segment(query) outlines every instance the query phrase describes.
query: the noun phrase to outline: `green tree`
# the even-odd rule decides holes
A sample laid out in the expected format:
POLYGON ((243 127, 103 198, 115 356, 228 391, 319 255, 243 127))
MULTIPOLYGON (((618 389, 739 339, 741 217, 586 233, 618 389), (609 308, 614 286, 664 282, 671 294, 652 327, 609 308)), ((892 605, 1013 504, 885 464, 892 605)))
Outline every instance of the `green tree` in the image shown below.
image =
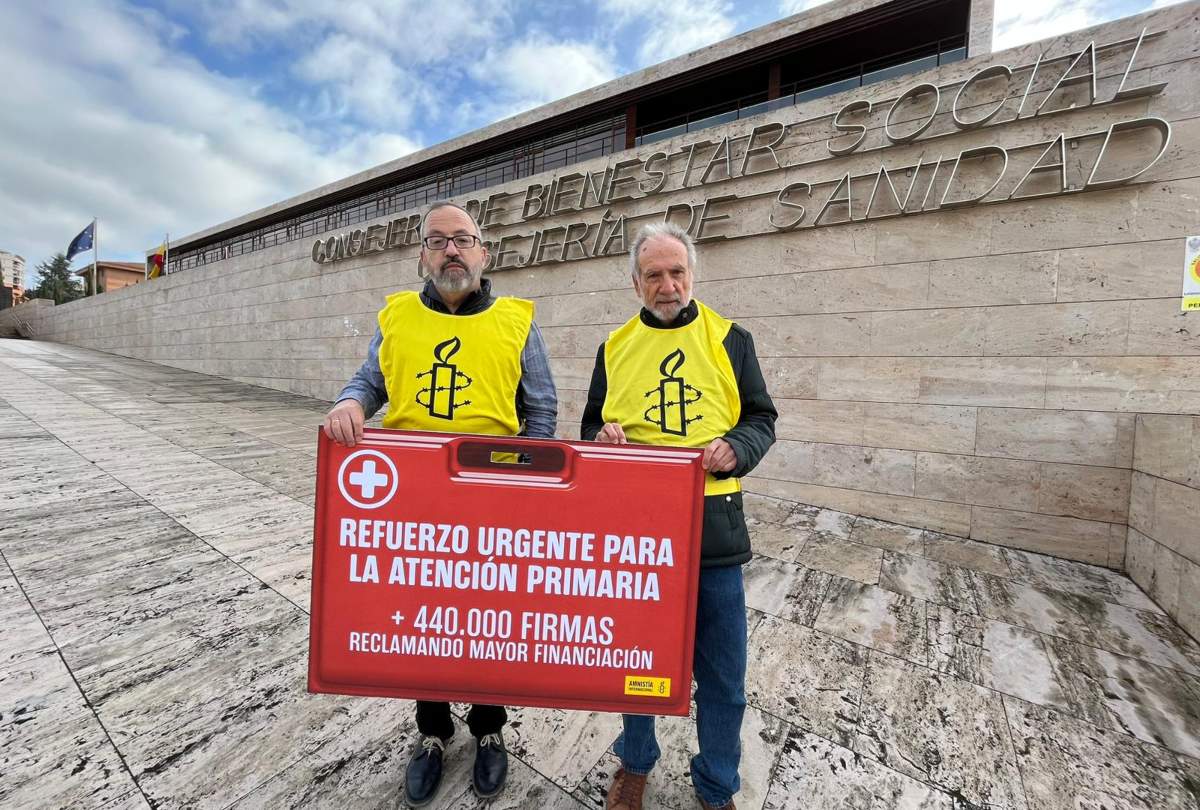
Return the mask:
POLYGON ((38 273, 37 285, 27 292, 27 298, 36 298, 51 299, 58 305, 84 297, 84 290, 70 271, 70 264, 63 253, 58 253, 53 258, 38 265, 36 269, 38 273))

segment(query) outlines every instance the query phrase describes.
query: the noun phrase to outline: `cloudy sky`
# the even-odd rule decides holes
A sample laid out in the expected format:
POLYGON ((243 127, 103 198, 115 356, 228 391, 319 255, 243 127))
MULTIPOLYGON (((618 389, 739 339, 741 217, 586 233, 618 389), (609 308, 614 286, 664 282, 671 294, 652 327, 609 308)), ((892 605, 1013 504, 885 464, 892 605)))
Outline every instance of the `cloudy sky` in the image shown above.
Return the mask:
MULTIPOLYGON (((0 0, 0 248, 25 256, 32 281, 34 266, 59 251, 96 215, 100 220, 101 255, 109 259, 138 261, 165 234, 186 235, 497 120, 817 5, 814 0, 607 0, 543 3, 516 0, 176 0, 100 2, 0 0)), ((995 48, 1005 48, 1135 13, 1171 0, 996 0, 995 48)))

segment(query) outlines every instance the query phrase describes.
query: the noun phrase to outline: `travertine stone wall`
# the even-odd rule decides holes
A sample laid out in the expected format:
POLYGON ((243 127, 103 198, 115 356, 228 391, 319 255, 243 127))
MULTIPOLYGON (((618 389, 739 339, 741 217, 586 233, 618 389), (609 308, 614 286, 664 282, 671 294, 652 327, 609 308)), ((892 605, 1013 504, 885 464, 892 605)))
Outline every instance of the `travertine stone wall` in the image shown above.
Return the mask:
MULTIPOLYGON (((1048 41, 978 58, 637 150, 642 159, 659 150, 672 154, 667 191, 610 206, 629 219, 629 233, 670 206, 733 193, 740 199, 719 209, 735 217, 712 227, 723 238, 702 243, 697 297, 751 329, 780 412, 779 443, 746 484, 752 490, 983 540, 1116 567, 1124 565, 1138 415, 1200 415, 1200 315, 1179 312, 1183 238, 1200 223, 1199 4, 1193 1, 1048 41), (1174 126, 1170 150, 1136 181, 1115 188, 863 221, 872 171, 936 159, 991 142, 1010 147, 1012 165, 993 196, 1005 198, 1057 133, 1103 132, 1112 122, 1159 115, 1174 126), (1143 27, 1164 33, 1145 42, 1126 86, 1168 81, 1165 93, 1087 107, 1079 83, 1059 96, 1076 108, 1031 116, 1067 65, 1040 72, 1017 119, 1026 74, 1012 83, 1000 114, 985 128, 959 132, 949 118, 954 89, 943 93, 938 115, 923 137, 908 145, 884 146, 881 115, 872 116, 864 149, 841 158, 829 154, 830 115, 855 98, 872 99, 879 109, 921 80, 946 86, 990 64, 1022 65, 1139 34, 1143 27), (742 135, 771 120, 794 125, 778 155, 785 168, 680 188, 688 142, 742 135), (845 172, 854 173, 854 221, 779 233, 767 223, 779 188, 797 180, 814 185, 809 220, 845 172)), ((386 293, 419 287, 412 247, 317 265, 308 240, 261 251, 62 307, 39 319, 39 336, 330 399, 361 361, 386 293)), ((535 299, 562 399, 560 433, 575 436, 596 349, 609 331, 637 311, 624 256, 614 255, 495 272, 497 291, 535 299)), ((600 217, 600 208, 521 223, 519 200, 487 239, 600 217)), ((1127 50, 1101 53, 1096 100, 1112 99, 1130 54, 1127 50)), ((1099 149, 1099 138, 1072 141, 1067 153, 1068 182, 1079 189, 1099 149)), ((1115 168, 1145 156, 1146 143, 1133 136, 1109 147, 1115 168)), ((977 118, 1000 98, 984 85, 963 112, 977 118)), ((922 111, 915 106, 894 119, 906 132, 922 111)), ((567 171, 600 171, 603 158, 567 171)), ((1162 487, 1186 483, 1164 474, 1162 487)), ((523 193, 525 182, 497 190, 523 193)), ((896 183, 916 182, 901 169, 896 183)))
POLYGON ((1169 415, 1138 415, 1128 534, 1127 569, 1133 579, 1169 614, 1195 638, 1200 639, 1200 417, 1169 415))

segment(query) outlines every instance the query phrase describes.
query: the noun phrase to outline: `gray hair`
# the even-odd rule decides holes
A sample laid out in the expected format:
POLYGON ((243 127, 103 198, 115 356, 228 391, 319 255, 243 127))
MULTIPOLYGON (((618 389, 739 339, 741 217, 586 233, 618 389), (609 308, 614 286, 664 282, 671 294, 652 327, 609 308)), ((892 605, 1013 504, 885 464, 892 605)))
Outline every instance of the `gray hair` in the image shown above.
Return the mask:
POLYGON ((686 251, 688 269, 695 272, 697 268, 697 257, 694 242, 686 230, 670 222, 656 222, 644 225, 636 236, 630 251, 630 267, 631 277, 635 280, 639 278, 639 266, 638 259, 640 251, 646 242, 659 237, 666 237, 674 239, 683 245, 686 251))
POLYGON ((426 225, 430 214, 439 209, 448 207, 457 209, 466 215, 474 226, 476 235, 482 243, 482 234, 480 226, 473 216, 463 207, 455 203, 445 200, 441 200, 434 202, 426 212, 421 222, 420 235, 423 240, 426 235, 426 225))

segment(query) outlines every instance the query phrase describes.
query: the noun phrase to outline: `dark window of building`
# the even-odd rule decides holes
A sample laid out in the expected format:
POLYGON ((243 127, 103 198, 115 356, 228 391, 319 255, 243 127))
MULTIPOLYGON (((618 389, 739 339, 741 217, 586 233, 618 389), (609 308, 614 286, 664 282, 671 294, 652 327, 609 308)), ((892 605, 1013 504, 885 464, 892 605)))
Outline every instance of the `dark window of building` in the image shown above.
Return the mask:
POLYGON ((799 46, 768 62, 735 71, 711 81, 640 102, 636 145, 647 144, 797 104, 965 59, 969 5, 955 0, 945 0, 916 8, 880 24, 836 34, 799 46), (778 66, 780 85, 778 95, 771 99, 769 74, 772 62, 778 66))

